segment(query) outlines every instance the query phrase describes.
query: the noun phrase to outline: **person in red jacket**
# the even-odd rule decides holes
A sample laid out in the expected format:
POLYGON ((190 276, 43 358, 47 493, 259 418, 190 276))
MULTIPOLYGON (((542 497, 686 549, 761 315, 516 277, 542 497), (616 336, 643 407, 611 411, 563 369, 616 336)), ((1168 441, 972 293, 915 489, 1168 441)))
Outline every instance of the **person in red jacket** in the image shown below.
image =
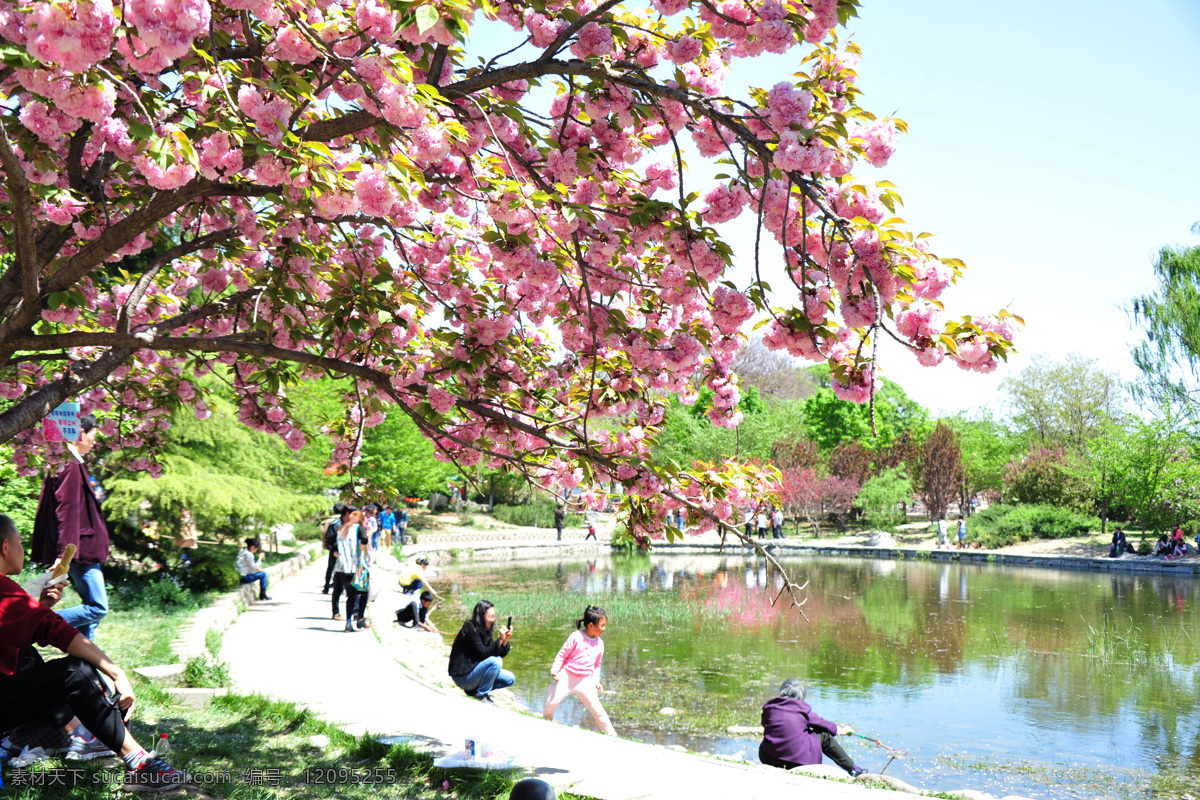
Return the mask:
POLYGON ((130 789, 158 791, 177 787, 191 781, 189 774, 173 768, 156 755, 141 748, 126 726, 136 701, 127 674, 91 641, 51 610, 61 597, 62 586, 49 587, 35 600, 8 576, 21 573, 26 553, 12 519, 0 513, 0 702, 0 736, 20 725, 46 719, 59 727, 76 718, 103 744, 120 755, 126 764, 126 784, 130 789), (34 644, 60 649, 70 657, 44 661, 31 649, 34 644), (112 683, 116 695, 110 695, 101 678, 102 674, 112 683), (22 649, 29 655, 21 659, 22 649))
POLYGON ((90 477, 82 458, 94 448, 96 431, 94 418, 91 414, 80 417, 80 441, 67 445, 75 458, 56 475, 45 478, 36 514, 31 545, 31 560, 39 564, 51 564, 58 560, 67 544, 75 544, 77 551, 69 571, 70 581, 83 602, 79 605, 59 611, 59 615, 69 624, 90 639, 94 639, 97 627, 108 611, 108 600, 101 565, 107 560, 109 552, 109 533, 89 481, 90 477))
POLYGON ((836 741, 835 736, 853 733, 852 729, 825 720, 816 714, 805 701, 806 687, 801 680, 793 678, 783 682, 778 696, 768 700, 762 709, 763 739, 759 751, 760 761, 766 765, 790 770, 798 766, 820 764, 824 754, 855 778, 866 770, 857 766, 836 741))

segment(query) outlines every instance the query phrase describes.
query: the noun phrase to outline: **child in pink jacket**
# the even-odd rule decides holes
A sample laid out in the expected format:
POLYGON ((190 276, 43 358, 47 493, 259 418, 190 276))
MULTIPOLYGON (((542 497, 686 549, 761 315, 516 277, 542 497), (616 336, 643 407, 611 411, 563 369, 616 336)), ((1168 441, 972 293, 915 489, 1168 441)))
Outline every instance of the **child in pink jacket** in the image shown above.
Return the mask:
POLYGON ((600 665, 604 654, 603 634, 606 628, 606 612, 601 608, 589 605, 585 610, 583 618, 576 622, 577 630, 571 634, 557 655, 551 670, 552 683, 543 710, 545 720, 552 720, 557 707, 572 693, 577 695, 594 718, 602 733, 615 736, 616 732, 599 698, 602 688, 599 682, 600 665))

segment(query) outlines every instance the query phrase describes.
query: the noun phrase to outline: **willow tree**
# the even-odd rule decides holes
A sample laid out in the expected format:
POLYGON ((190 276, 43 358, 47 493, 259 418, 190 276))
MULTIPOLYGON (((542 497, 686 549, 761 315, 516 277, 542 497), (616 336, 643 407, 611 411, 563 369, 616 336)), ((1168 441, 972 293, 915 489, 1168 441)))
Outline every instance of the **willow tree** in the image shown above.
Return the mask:
POLYGON ((611 480, 624 485, 623 511, 640 536, 660 532, 665 510, 686 503, 695 529, 711 528, 771 488, 773 477, 731 461, 695 471, 654 464, 648 456, 670 392, 693 397, 699 384, 712 390, 712 421, 737 426, 738 379, 728 366, 754 317, 767 320, 766 345, 831 366, 838 397, 867 403, 875 387, 874 347, 881 336, 897 337, 926 365, 948 358, 969 369, 989 372, 1011 347, 1014 321, 1004 315, 946 317, 937 297, 963 273, 960 260, 940 257, 894 213, 900 201, 893 186, 855 177, 860 166, 885 164, 904 125, 859 107, 856 46, 839 42, 835 30, 857 11, 857 0, 651 0, 649 6, 587 0, 318 0, 83 0, 42 0, 0 11, 3 266, 0 293, 0 442, 13 441, 22 470, 61 455, 36 423, 70 396, 101 415, 103 431, 135 468, 157 469, 157 444, 175 406, 208 413, 201 377, 222 362, 242 421, 302 448, 308 436, 293 414, 287 388, 319 374, 351 378, 333 459, 354 461, 364 430, 394 412, 409 415, 449 461, 519 469, 547 488, 611 480), (738 257, 756 262, 770 248, 785 262, 791 285, 774 295, 759 281, 732 283, 734 252, 717 227, 741 215, 753 218, 759 238, 738 257), (761 56, 787 52, 798 72, 770 87, 731 94, 722 87, 732 70, 752 72, 761 56), (477 16, 512 27, 522 43, 485 53, 477 16), (683 151, 720 163, 717 178, 691 179, 684 169, 683 151))

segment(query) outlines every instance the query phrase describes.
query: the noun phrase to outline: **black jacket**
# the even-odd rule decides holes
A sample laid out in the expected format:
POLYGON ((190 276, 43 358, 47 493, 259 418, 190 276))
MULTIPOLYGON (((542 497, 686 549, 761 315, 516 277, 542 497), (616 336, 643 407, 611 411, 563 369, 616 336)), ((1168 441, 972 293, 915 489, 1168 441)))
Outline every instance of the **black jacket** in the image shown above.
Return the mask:
POLYGON ((450 652, 448 674, 452 677, 465 677, 480 663, 491 656, 505 657, 509 652, 511 647, 507 644, 502 645, 497 641, 493 640, 491 630, 478 630, 473 622, 468 620, 464 624, 456 636, 450 652))

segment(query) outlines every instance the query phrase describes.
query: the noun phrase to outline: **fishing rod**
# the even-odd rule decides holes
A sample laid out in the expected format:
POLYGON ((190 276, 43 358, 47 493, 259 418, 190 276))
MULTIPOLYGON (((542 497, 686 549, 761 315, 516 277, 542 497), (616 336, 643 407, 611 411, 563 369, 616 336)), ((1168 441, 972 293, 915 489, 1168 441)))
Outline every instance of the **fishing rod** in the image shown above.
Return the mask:
POLYGON ((874 744, 888 751, 890 757, 888 762, 878 773, 882 775, 890 764, 897 758, 901 758, 908 755, 908 751, 890 747, 884 744, 878 739, 852 731, 849 735, 856 736, 874 744))

